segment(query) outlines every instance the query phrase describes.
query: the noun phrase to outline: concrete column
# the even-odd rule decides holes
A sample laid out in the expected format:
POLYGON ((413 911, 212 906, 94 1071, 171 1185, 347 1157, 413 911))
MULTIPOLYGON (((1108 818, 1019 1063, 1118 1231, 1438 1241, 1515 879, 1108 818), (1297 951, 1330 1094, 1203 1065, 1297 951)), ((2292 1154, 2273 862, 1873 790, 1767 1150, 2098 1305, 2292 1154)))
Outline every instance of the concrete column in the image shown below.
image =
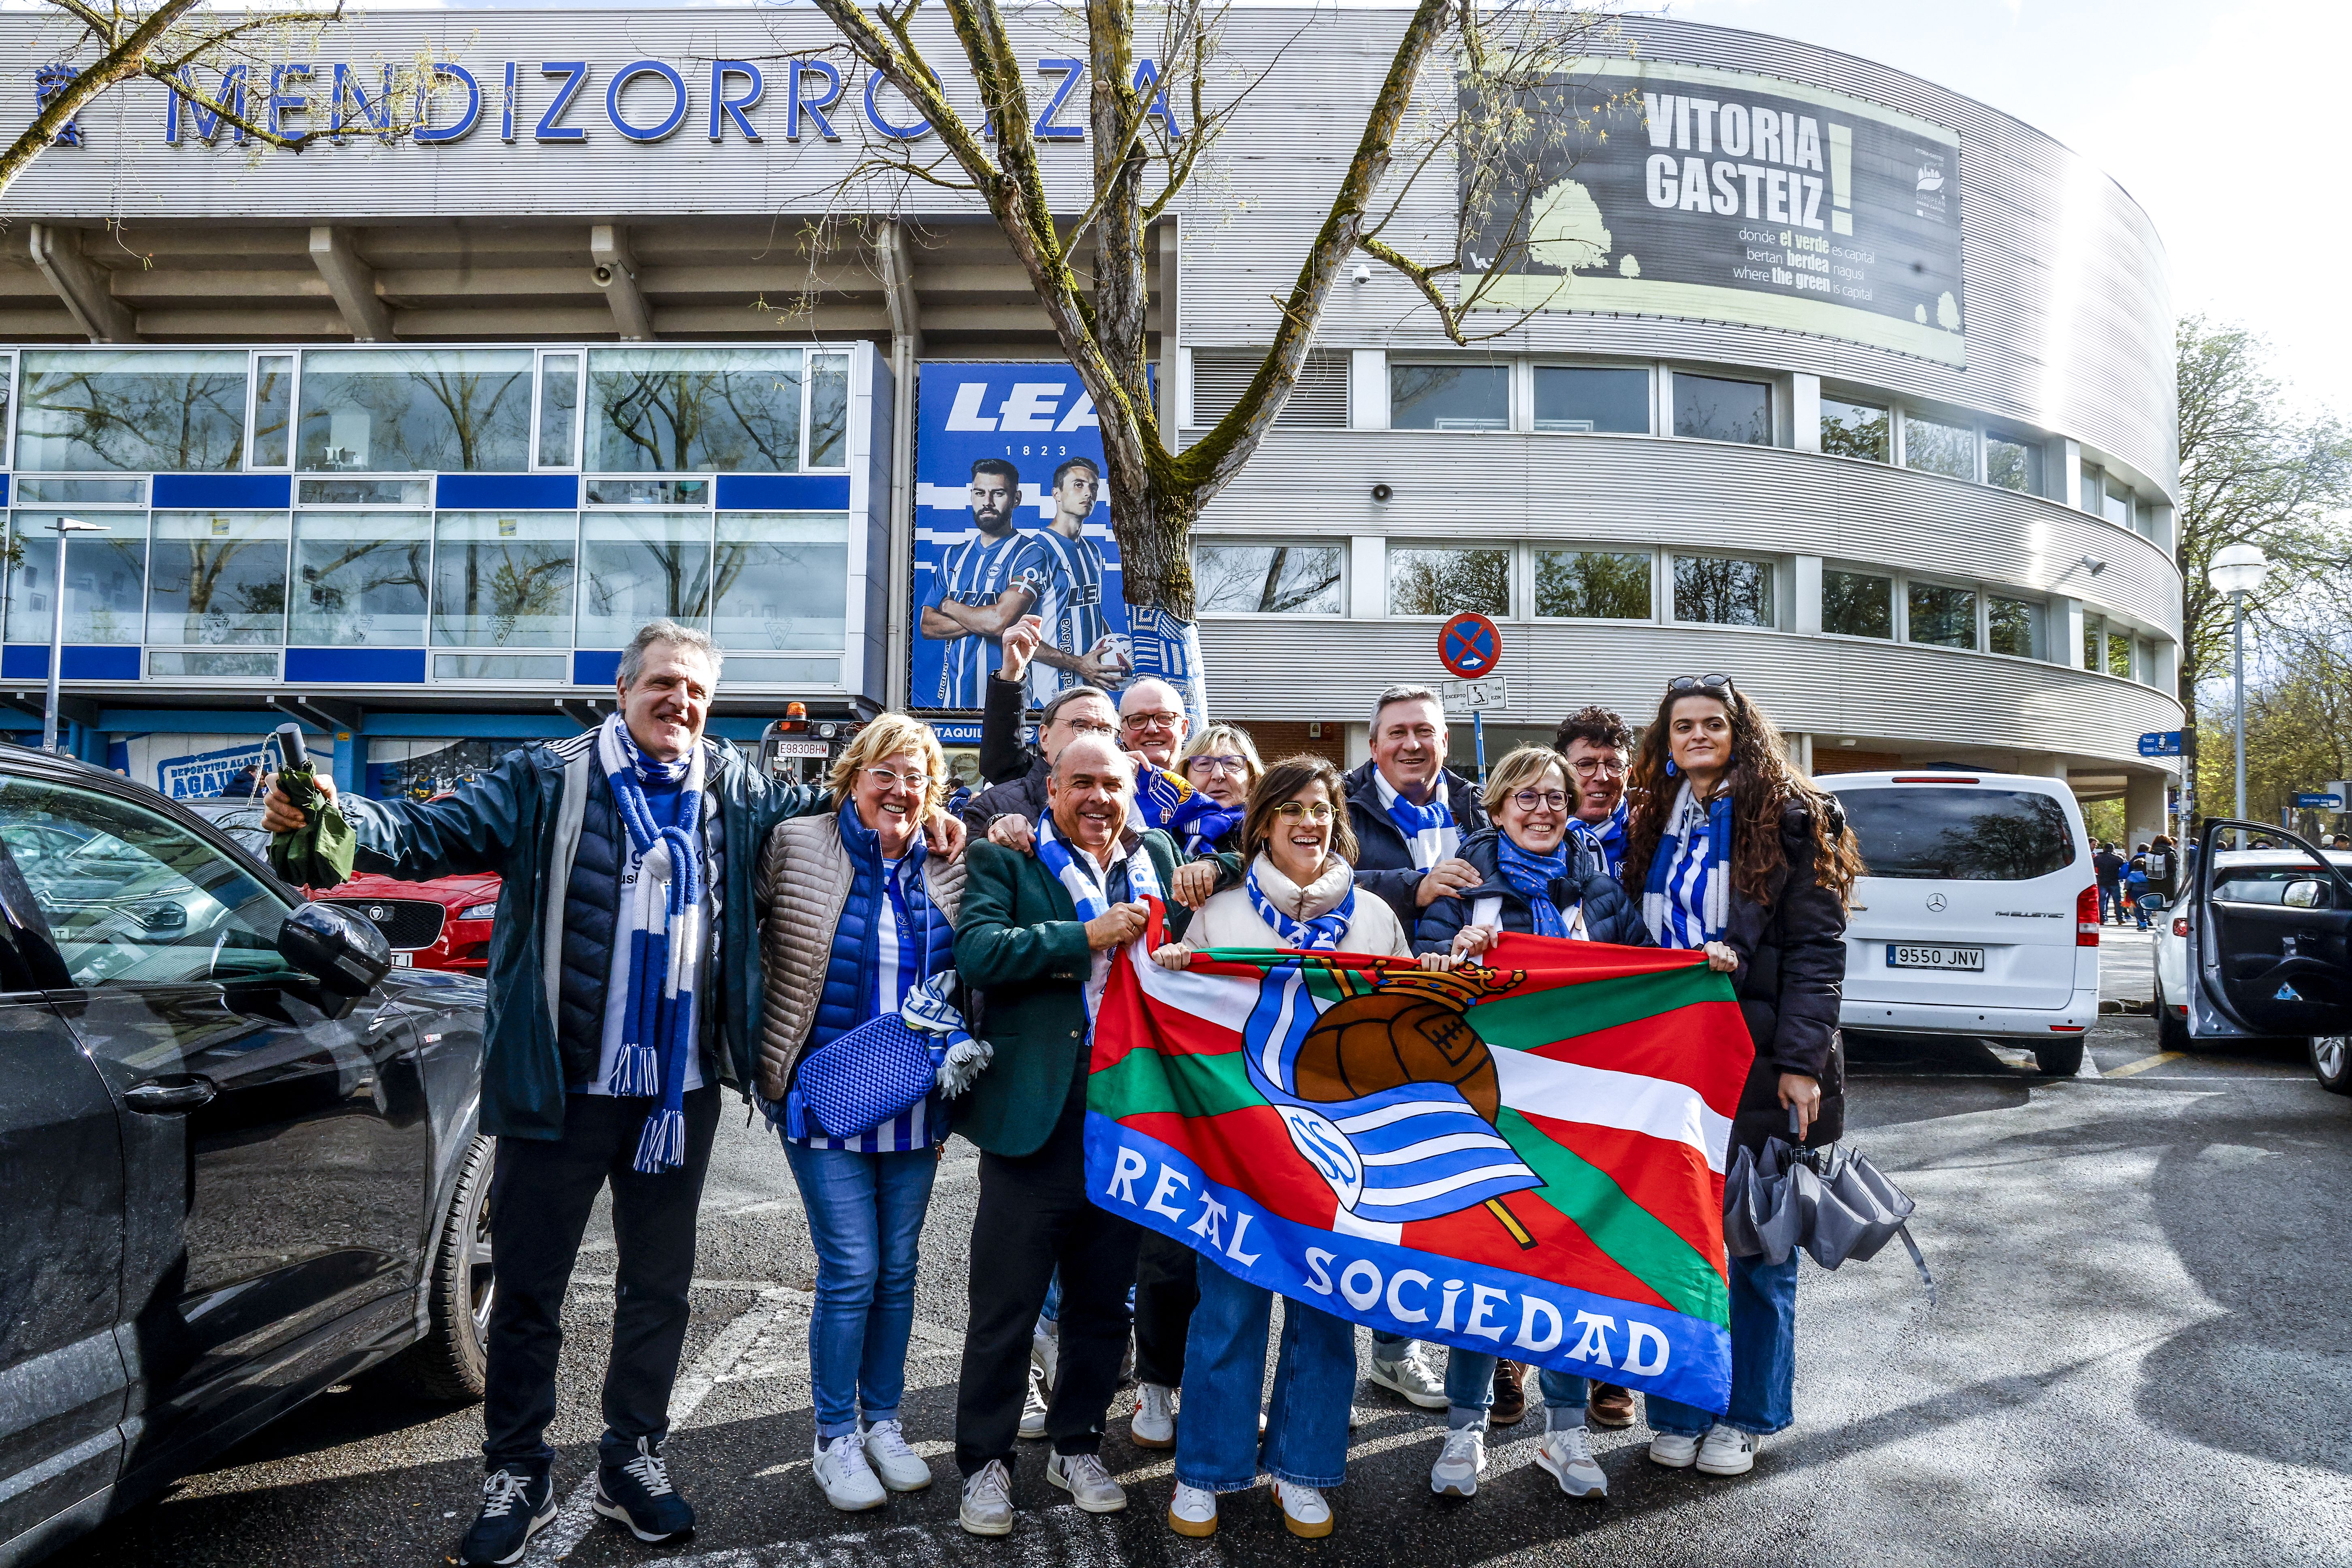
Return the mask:
POLYGON ((2169 775, 2165 773, 2135 771, 2128 775, 2126 803, 2127 830, 2133 847, 2150 840, 2156 836, 2168 830, 2166 809, 2169 775))
POLYGON ((2069 598, 2054 601, 2052 609, 2052 632, 2063 639, 2059 652, 2061 657, 2053 661, 2078 668, 2086 668, 2084 658, 2084 646, 2085 628, 2085 611, 2082 601, 2069 598))
POLYGON ((1823 562, 1820 556, 1799 555, 1794 558, 1790 630, 1798 634, 1819 634, 1822 629, 1822 593, 1823 562))
POLYGON ((1820 434, 1821 419, 1821 378, 1816 374, 1799 373, 1791 376, 1790 442, 1796 450, 1817 452, 1821 450, 1820 434))
POLYGON ((1351 538, 1349 554, 1350 591, 1349 611, 1350 618, 1382 619, 1386 616, 1385 535, 1356 535, 1351 538))
POLYGON ((1350 427, 1361 430, 1388 430, 1391 416, 1386 351, 1376 349, 1352 350, 1350 364, 1350 427))
POLYGON ((1346 767, 1350 771, 1370 760, 1370 727, 1368 720, 1363 721, 1353 721, 1343 724, 1346 767))

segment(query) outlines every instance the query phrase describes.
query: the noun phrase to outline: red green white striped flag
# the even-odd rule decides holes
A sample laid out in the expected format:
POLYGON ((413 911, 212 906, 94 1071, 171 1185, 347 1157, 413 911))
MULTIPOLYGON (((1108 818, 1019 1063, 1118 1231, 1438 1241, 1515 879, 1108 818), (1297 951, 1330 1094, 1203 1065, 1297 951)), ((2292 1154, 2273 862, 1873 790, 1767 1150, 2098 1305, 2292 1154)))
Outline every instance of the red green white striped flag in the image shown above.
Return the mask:
POLYGON ((1506 935, 1480 966, 1432 975, 1399 959, 1214 949, 1171 973, 1129 950, 1115 964, 1095 1027, 1087 1137, 1090 1194, 1097 1204, 1184 1242, 1240 1278, 1370 1327, 1612 1381, 1719 1412, 1727 1401, 1729 1356, 1721 1193, 1731 1121, 1754 1053, 1727 978, 1706 968, 1702 954, 1506 935))

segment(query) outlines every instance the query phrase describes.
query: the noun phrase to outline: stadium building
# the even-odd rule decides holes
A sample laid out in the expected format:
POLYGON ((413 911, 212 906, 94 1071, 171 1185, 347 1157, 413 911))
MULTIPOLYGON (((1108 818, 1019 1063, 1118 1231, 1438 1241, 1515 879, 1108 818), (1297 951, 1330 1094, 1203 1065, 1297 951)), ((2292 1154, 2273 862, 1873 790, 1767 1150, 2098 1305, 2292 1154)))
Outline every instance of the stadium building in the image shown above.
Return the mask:
MULTIPOLYGON (((960 496, 919 471, 915 386, 927 368, 1058 358, 1021 270, 994 228, 954 194, 914 195, 884 223, 813 234, 868 150, 922 142, 908 108, 836 47, 818 12, 787 10, 380 10, 253 59, 218 89, 288 128, 339 131, 298 156, 267 151, 149 83, 106 95, 7 194, 0 313, 10 546, 0 700, 37 731, 61 582, 64 704, 74 750, 180 795, 208 793, 289 715, 310 726, 346 788, 425 788, 523 739, 566 734, 608 710, 618 647, 652 614, 702 619, 730 653, 715 730, 748 741, 784 703, 906 702, 927 541, 968 522, 960 496)), ((1255 728, 1264 749, 1362 756, 1371 696, 1394 679, 1438 680, 1437 626, 1464 608, 1500 625, 1503 657, 1478 697, 1489 756, 1595 700, 1641 717, 1669 674, 1727 670, 1773 710, 1816 773, 1941 761, 2063 776, 2084 799, 2124 798, 2136 836, 2159 828, 2172 776, 2139 738, 2179 728, 2172 326, 2160 241, 2131 197, 2056 142, 1991 109, 1871 62, 1750 32, 1631 19, 1560 89, 1611 132, 1541 152, 1526 243, 1508 257, 1462 247, 1490 336, 1462 350, 1385 268, 1351 267, 1330 301, 1295 396, 1246 471, 1204 514, 1194 553, 1211 708, 1255 728)), ((1237 11, 1221 68, 1257 85, 1153 237, 1156 383, 1188 431, 1212 425, 1246 384, 1392 50, 1402 10, 1237 11)), ((1085 206, 1081 62, 1041 24, 1033 94, 1074 216, 1085 206)), ((0 118, 21 127, 75 38, 67 17, 1 16, 0 118)), ((1447 254, 1463 205, 1458 171, 1411 191, 1390 237, 1423 258, 1447 254)), ((1065 445, 1076 388, 1027 408, 1043 458, 1065 445)))

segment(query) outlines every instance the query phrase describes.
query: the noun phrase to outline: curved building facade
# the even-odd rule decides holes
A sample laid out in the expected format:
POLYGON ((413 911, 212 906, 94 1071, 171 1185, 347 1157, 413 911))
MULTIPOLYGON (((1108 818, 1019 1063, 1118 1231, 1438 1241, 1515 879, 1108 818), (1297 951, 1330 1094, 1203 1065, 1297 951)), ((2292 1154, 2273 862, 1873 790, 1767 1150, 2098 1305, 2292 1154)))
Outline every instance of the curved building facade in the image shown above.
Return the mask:
MULTIPOLYGON (((912 572, 933 499, 914 475, 914 388, 924 363, 1056 358, 1023 274, 992 226, 953 194, 929 195, 861 232, 810 233, 863 157, 907 115, 856 68, 775 63, 835 42, 813 9, 374 12, 215 86, 292 127, 337 131, 299 158, 262 153, 148 83, 112 93, 10 190, 0 301, 11 539, 0 692, 36 728, 57 620, 73 745, 176 794, 197 794, 289 714, 312 727, 347 788, 413 789, 594 719, 628 626, 657 612, 704 620, 730 653, 716 729, 746 740, 787 700, 880 705, 906 700, 912 572), (420 116, 379 134, 392 66, 435 61, 420 116), (101 524, 58 551, 59 518, 101 524)), ((1452 343, 1405 283, 1373 267, 1339 284, 1294 398, 1247 469, 1203 514, 1194 556, 1212 710, 1256 727, 1265 748, 1361 755, 1372 694, 1395 680, 1438 680, 1437 626, 1470 608, 1501 626, 1499 678, 1477 693, 1489 754, 1593 700, 1641 718, 1668 674, 1725 669, 1771 708, 1816 772, 1935 760, 2064 775, 2085 798, 2126 797, 2135 833, 2160 826, 2169 776, 2137 741, 2179 726, 2171 326, 2160 241, 2130 197, 2049 137, 1985 107, 1869 62, 1756 34, 1642 19, 1618 24, 1558 86, 1557 124, 1612 116, 1603 146, 1557 134, 1511 151, 1538 220, 1517 248, 1473 223, 1460 287, 1482 290, 1471 348, 1452 343)), ((1156 234, 1151 328, 1161 393, 1183 432, 1213 424, 1248 379, 1389 62, 1402 11, 1237 11, 1222 45, 1250 92, 1156 234)), ((1468 195, 1444 159, 1397 190, 1389 238, 1423 257, 1449 254, 1468 195)), ((36 62, 71 50, 63 22, 6 15, 8 114, 30 118, 36 62)), ((1073 61, 1044 28, 1026 39, 1046 122, 1073 61)), ((1045 145, 1069 213, 1085 208, 1083 126, 1045 145)), ((1438 112, 1455 85, 1433 68, 1421 97, 1438 112)))

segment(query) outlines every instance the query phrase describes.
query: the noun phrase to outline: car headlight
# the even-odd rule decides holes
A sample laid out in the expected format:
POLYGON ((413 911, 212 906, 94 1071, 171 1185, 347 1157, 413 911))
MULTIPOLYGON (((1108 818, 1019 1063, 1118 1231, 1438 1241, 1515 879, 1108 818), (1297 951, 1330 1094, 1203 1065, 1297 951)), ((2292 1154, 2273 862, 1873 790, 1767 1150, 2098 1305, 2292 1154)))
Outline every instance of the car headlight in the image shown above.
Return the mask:
POLYGON ((456 917, 461 921, 490 920, 494 918, 497 908, 496 902, 488 902, 463 908, 456 917))

